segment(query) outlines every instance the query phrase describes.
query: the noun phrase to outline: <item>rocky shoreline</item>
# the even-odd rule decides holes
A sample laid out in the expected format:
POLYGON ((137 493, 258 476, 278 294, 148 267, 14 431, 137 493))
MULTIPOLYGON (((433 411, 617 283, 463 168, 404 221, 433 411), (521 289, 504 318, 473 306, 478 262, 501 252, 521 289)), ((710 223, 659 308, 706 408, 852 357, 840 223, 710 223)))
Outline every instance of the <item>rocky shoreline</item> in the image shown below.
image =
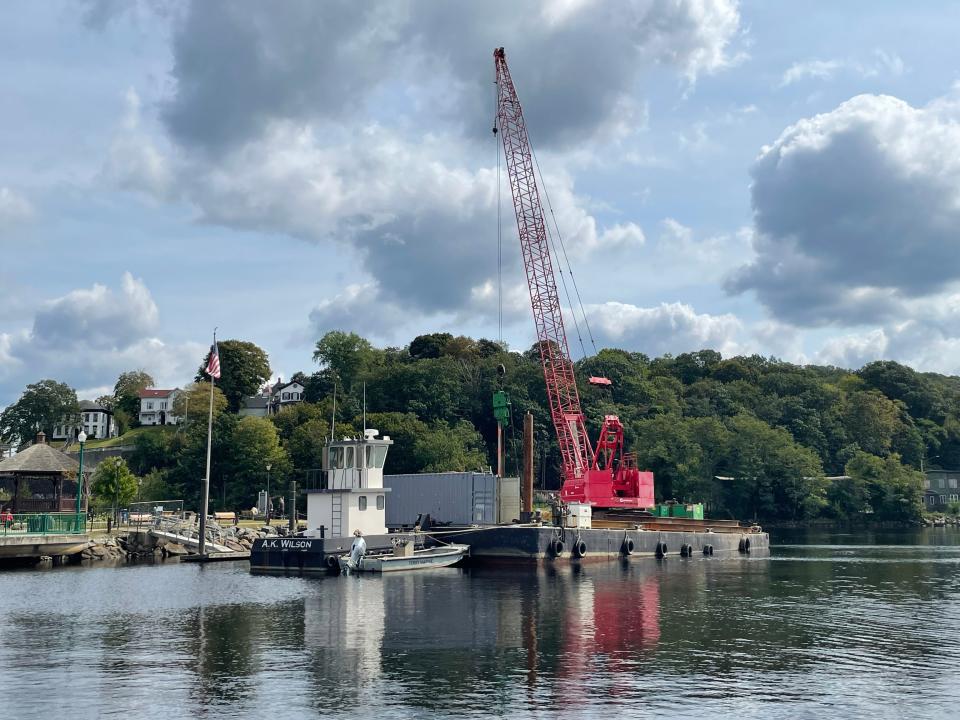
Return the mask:
MULTIPOLYGON (((92 539, 78 556, 74 556, 74 560, 95 562, 106 561, 144 560, 154 558, 164 559, 190 554, 191 550, 181 544, 163 539, 155 539, 149 544, 145 545, 131 540, 131 536, 119 535, 114 537, 92 539)), ((264 526, 258 530, 236 526, 230 526, 222 529, 222 539, 216 541, 236 552, 250 552, 254 539, 275 536, 285 536, 288 532, 286 527, 264 526)))

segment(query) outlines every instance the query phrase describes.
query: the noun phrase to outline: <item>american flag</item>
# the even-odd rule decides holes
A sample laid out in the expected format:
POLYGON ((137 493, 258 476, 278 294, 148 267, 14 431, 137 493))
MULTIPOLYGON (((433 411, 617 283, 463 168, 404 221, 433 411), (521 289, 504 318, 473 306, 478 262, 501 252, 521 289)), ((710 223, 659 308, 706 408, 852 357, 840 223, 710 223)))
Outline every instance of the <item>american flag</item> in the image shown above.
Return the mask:
POLYGON ((206 373, 212 378, 219 379, 221 375, 219 354, 216 342, 214 342, 210 350, 208 362, 206 369, 206 373))

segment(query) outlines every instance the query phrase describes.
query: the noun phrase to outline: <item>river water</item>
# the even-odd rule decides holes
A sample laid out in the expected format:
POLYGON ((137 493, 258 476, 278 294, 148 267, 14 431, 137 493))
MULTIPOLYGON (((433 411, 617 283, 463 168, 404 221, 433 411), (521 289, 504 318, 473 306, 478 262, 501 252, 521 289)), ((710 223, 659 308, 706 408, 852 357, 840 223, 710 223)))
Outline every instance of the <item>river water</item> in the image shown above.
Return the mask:
POLYGON ((855 535, 780 534, 769 557, 674 558, 549 569, 449 569, 393 576, 307 579, 251 576, 243 563, 99 566, 0 571, 0 709, 9 718, 282 718, 349 717, 403 718, 488 716, 649 717, 855 718, 956 717, 960 691, 956 679, 960 661, 960 531, 937 528, 920 533, 855 535))

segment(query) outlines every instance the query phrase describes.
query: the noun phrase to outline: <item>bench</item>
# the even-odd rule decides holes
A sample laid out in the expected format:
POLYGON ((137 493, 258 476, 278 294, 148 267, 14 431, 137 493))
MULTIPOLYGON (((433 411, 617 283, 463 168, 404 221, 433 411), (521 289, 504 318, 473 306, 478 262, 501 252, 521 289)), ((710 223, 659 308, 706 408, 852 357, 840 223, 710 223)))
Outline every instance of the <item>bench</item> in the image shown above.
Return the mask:
POLYGON ((234 512, 214 512, 213 515, 214 519, 219 523, 224 522, 233 523, 237 518, 237 514, 234 512))

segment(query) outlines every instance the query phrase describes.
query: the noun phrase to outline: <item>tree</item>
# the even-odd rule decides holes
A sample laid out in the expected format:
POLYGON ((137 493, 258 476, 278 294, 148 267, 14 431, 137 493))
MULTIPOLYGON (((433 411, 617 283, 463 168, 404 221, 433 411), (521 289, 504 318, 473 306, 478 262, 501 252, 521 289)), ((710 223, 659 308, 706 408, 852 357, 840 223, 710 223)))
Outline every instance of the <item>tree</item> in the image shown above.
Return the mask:
POLYGON ((22 444, 33 440, 37 431, 42 430, 48 438, 52 437, 54 427, 77 417, 79 412, 79 407, 75 391, 67 385, 50 379, 28 385, 19 399, 0 414, 0 438, 6 441, 22 444))
MULTIPOLYGON (((176 395, 171 410, 172 414, 180 418, 183 423, 190 425, 200 423, 206 426, 210 409, 210 382, 196 382, 189 385, 176 395)), ((215 418, 228 409, 228 402, 222 389, 214 385, 213 412, 215 418)))
POLYGON ((488 466, 487 455, 482 438, 470 423, 463 421, 450 425, 441 421, 437 423, 415 442, 414 451, 422 463, 420 472, 443 472, 480 470, 488 466))
POLYGON ((872 510, 877 518, 885 520, 913 521, 919 518, 922 512, 923 475, 902 464, 896 454, 883 458, 860 451, 846 464, 846 474, 865 485, 872 510))
POLYGON ((166 473, 162 470, 152 470, 143 476, 138 488, 137 500, 141 502, 145 502, 171 499, 172 495, 171 489, 166 479, 166 473))
POLYGON ((313 469, 322 467, 323 461, 323 453, 329 436, 329 424, 323 419, 312 419, 295 428, 290 439, 286 444, 286 448, 293 466, 298 469, 313 469))
POLYGON ((418 359, 439 358, 444 352, 445 347, 453 340, 453 335, 449 333, 432 333, 418 336, 412 340, 409 346, 409 353, 412 358, 418 359))
POLYGON ((296 403, 280 409, 276 414, 270 416, 270 420, 276 427, 282 444, 288 442, 297 428, 310 421, 323 418, 323 410, 319 405, 308 403, 296 403))
POLYGON ((108 457, 98 465, 92 476, 91 490, 100 507, 111 506, 113 510, 113 516, 116 521, 118 508, 128 504, 137 496, 137 479, 130 471, 125 461, 120 457, 108 457))
POLYGON ((322 366, 330 369, 341 385, 349 393, 362 372, 370 366, 375 355, 372 345, 365 339, 354 333, 336 330, 326 333, 316 344, 312 359, 322 366))
POLYGON ((893 435, 896 430, 899 413, 896 405, 879 391, 854 392, 848 397, 844 420, 848 435, 866 452, 876 455, 885 455, 890 451, 893 435))
POLYGON ((130 456, 130 465, 137 474, 142 476, 156 469, 167 467, 171 458, 171 439, 168 433, 154 431, 150 432, 141 432, 136 435, 134 441, 134 449, 130 456))
POLYGON ((266 464, 271 464, 271 480, 276 483, 273 487, 280 488, 282 480, 290 473, 290 462, 286 451, 281 447, 275 426, 265 418, 248 416, 239 419, 227 442, 222 475, 222 495, 225 503, 224 508, 250 507, 255 502, 258 490, 265 485, 266 464))
POLYGON ((143 389, 156 386, 152 376, 142 369, 122 373, 115 384, 113 393, 114 403, 114 416, 118 423, 118 428, 122 424, 125 431, 131 425, 138 424, 140 405, 140 393, 143 389))
MULTIPOLYGON (((243 398, 256 394, 271 377, 271 372, 267 353, 254 343, 238 340, 226 340, 218 342, 221 376, 216 383, 226 397, 230 411, 236 413, 239 409, 243 398)), ((209 380, 205 372, 209 358, 209 350, 205 355, 195 379, 197 383, 209 380)))

